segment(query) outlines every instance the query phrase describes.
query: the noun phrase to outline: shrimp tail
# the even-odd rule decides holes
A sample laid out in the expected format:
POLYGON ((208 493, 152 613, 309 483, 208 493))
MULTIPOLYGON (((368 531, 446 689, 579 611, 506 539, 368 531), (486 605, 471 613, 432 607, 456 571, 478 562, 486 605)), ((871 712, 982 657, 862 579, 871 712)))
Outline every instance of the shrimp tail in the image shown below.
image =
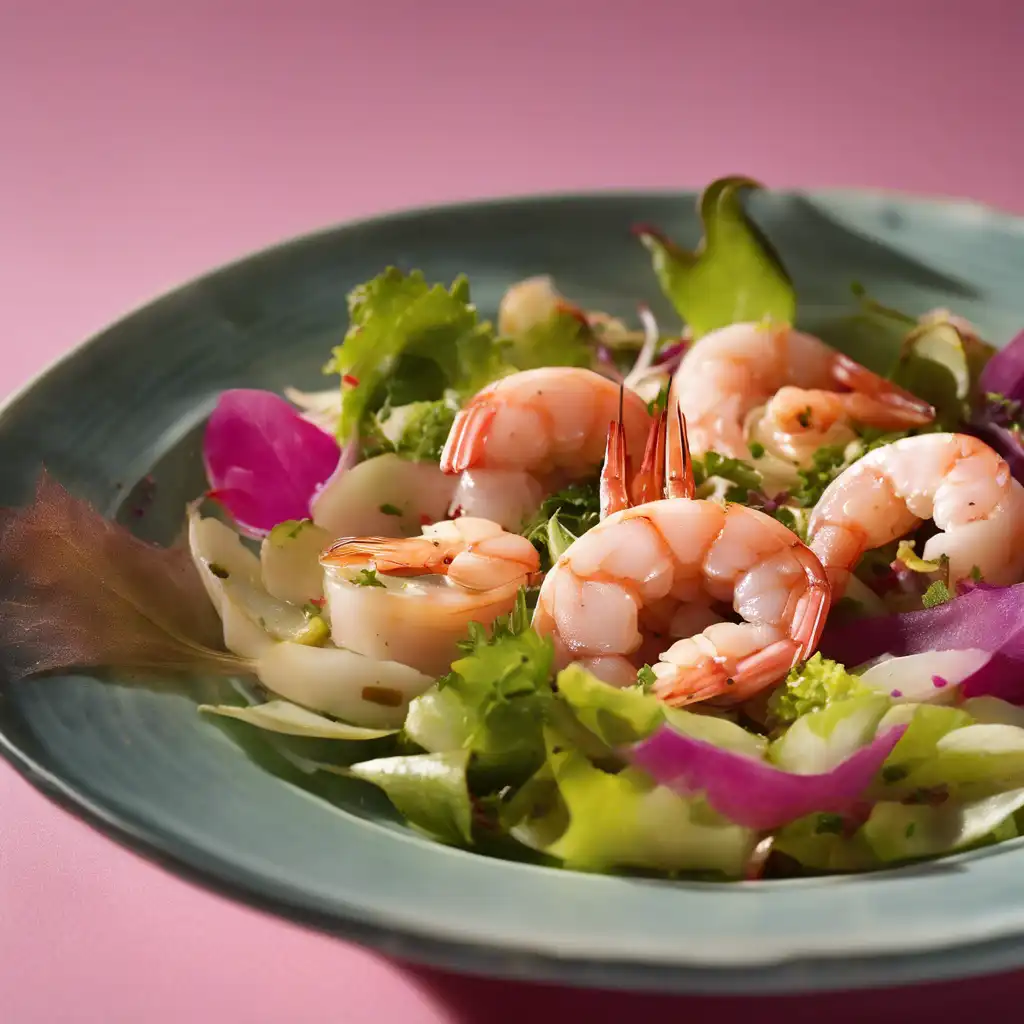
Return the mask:
POLYGON ((934 421, 937 412, 932 405, 908 391, 878 375, 842 353, 836 353, 832 366, 833 379, 839 384, 859 393, 871 396, 900 414, 908 426, 929 424, 934 421))
POLYGON ((628 487, 629 469, 624 424, 620 414, 619 420, 610 422, 607 440, 605 458, 600 477, 600 515, 602 519, 614 513, 630 506, 628 487))
POLYGON ((632 504, 638 505, 657 500, 663 496, 665 481, 665 453, 667 413, 663 410, 652 425, 648 437, 640 469, 633 482, 632 491, 632 504))
POLYGON ((801 544, 792 548, 792 553, 803 566, 808 589, 800 599, 790 632, 791 639, 799 645, 797 661, 807 659, 817 647, 831 604, 831 586, 827 572, 818 558, 810 549, 801 544))
POLYGON ((695 496, 696 490, 685 417, 679 404, 675 403, 674 408, 675 414, 670 421, 671 437, 667 445, 665 497, 691 499, 695 496))
POLYGON ((372 563, 376 572, 383 575, 402 576, 416 576, 436 573, 446 568, 445 558, 451 559, 447 550, 421 538, 409 538, 401 539, 377 537, 342 538, 334 542, 320 557, 321 565, 344 569, 372 563))
POLYGON ((457 413, 441 455, 440 464, 441 471, 448 475, 458 474, 481 463, 483 459, 487 432, 496 414, 495 408, 489 403, 473 401, 457 413))

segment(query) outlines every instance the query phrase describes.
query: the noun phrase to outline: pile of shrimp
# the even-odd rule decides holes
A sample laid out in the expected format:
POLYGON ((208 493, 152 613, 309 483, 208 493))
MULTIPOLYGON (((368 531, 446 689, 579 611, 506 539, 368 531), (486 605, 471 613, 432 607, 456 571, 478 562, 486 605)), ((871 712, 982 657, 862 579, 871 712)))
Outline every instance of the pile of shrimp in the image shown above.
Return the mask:
POLYGON ((799 469, 820 446, 846 443, 864 426, 902 432, 932 424, 933 408, 813 337, 788 327, 744 323, 711 332, 690 349, 671 376, 666 406, 657 416, 635 391, 589 369, 554 367, 515 373, 484 388, 459 411, 441 458, 441 472, 457 480, 454 507, 461 514, 409 538, 341 538, 320 556, 335 643, 362 654, 397 659, 432 674, 446 671, 471 621, 487 626, 512 609, 520 587, 540 584, 531 626, 552 641, 558 668, 576 661, 613 686, 633 685, 644 665, 654 673, 651 691, 670 705, 734 706, 777 684, 816 648, 826 620, 864 553, 907 536, 928 520, 936 528, 922 551, 925 559, 944 557, 951 584, 980 570, 991 583, 1013 583, 1024 577, 1024 492, 998 454, 974 436, 924 432, 874 450, 836 477, 809 516, 806 541, 764 511, 696 496, 692 458, 712 451, 745 460, 756 442, 778 466, 799 469), (600 522, 562 552, 545 574, 532 543, 516 531, 525 513, 564 484, 600 474, 600 522), (379 574, 383 587, 358 586, 357 576, 367 569, 379 574))

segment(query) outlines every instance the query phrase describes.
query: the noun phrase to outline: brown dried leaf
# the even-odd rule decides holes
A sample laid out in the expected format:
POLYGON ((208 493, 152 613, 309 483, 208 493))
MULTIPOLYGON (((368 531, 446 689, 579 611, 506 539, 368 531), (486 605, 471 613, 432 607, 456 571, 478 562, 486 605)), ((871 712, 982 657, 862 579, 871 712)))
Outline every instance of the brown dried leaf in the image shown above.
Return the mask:
POLYGON ((25 507, 0 509, 0 663, 11 679, 70 668, 115 668, 139 671, 198 671, 231 674, 245 671, 248 663, 222 650, 220 623, 186 548, 164 548, 142 541, 125 528, 100 516, 89 504, 73 496, 43 470, 33 502, 25 507))

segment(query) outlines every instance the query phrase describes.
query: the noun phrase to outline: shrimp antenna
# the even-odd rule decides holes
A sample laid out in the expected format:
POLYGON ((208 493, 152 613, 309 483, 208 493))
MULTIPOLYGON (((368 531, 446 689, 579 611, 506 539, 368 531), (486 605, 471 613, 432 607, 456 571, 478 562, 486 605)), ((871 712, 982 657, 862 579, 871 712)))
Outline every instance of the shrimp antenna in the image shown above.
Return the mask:
POLYGON ((678 403, 673 401, 670 389, 667 407, 675 412, 672 418, 673 435, 668 443, 666 457, 666 498, 685 498, 690 499, 694 497, 696 489, 691 456, 689 448, 685 417, 678 403))

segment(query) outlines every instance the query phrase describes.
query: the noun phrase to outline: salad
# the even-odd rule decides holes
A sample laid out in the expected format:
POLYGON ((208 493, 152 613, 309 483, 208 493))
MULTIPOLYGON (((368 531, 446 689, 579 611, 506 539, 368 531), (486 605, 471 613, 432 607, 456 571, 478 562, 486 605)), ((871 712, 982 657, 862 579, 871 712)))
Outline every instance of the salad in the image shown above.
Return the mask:
POLYGON ((890 310, 853 286, 849 316, 799 329, 800 301, 778 254, 745 213, 743 194, 761 186, 738 176, 713 182, 698 200, 705 238, 690 252, 649 226, 635 231, 679 323, 660 323, 641 305, 634 322, 580 307, 547 276, 513 283, 492 322, 481 318, 465 277, 446 285, 390 266, 348 295, 349 325, 324 367, 330 384, 319 392, 231 390, 221 394, 202 438, 208 489, 185 509, 182 542, 162 548, 105 519, 43 472, 33 503, 1 513, 0 569, 11 583, 0 621, 4 668, 11 679, 88 667, 140 686, 170 673, 221 680, 221 698, 197 709, 209 721, 263 736, 307 780, 341 775, 380 789, 409 827, 443 844, 571 869, 728 880, 867 871, 1009 840, 1024 826, 1024 332, 998 350, 954 312, 890 310), (859 337, 890 345, 891 366, 870 368, 856 361, 859 337))

